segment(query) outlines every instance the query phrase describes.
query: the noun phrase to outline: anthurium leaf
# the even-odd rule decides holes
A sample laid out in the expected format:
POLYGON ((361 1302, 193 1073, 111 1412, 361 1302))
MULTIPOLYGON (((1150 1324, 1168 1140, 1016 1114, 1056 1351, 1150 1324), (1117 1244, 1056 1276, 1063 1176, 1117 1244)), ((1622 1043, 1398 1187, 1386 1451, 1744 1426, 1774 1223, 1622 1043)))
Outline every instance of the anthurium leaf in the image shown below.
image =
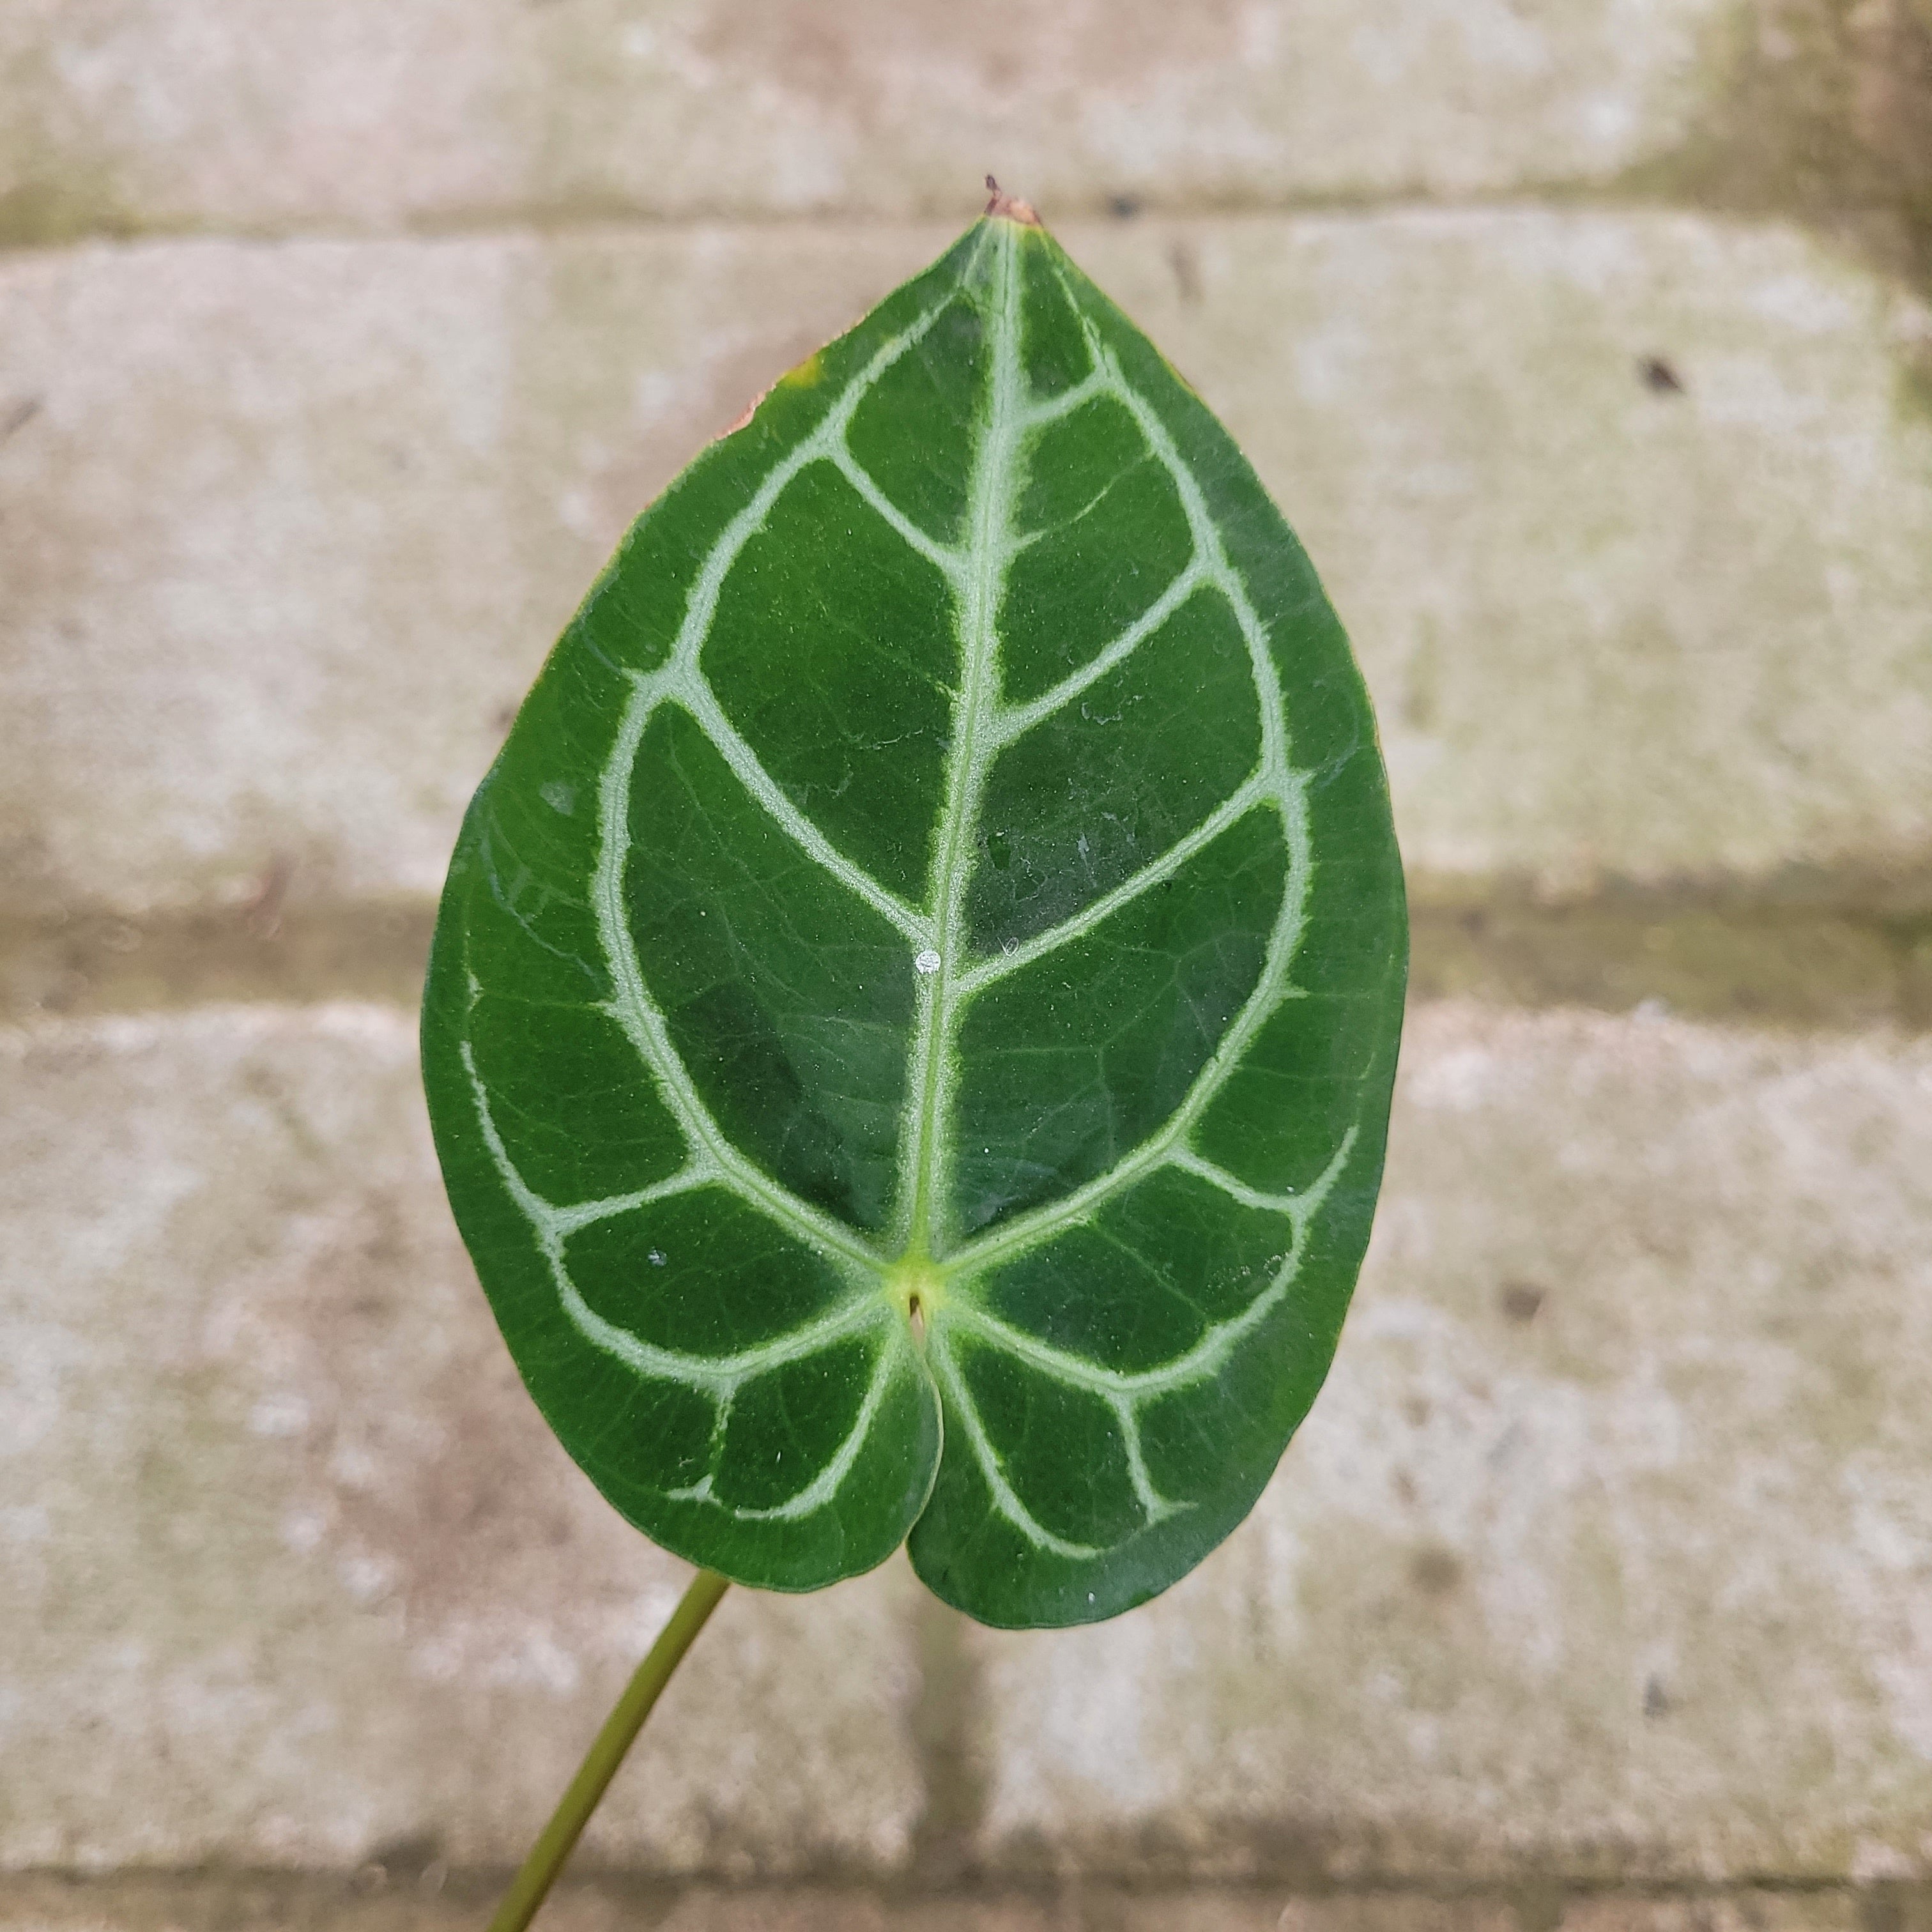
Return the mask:
POLYGON ((1326 1372, 1364 1246, 1378 1181, 1406 964, 1402 881, 1370 710, 1342 631, 1304 555, 1231 440, 1190 390, 1024 211, 1000 211, 846 335, 782 380, 744 425, 706 450, 635 526, 556 647, 466 818, 438 920, 424 1022, 427 1091, 454 1210, 520 1372, 562 1442, 624 1515, 673 1552, 748 1584, 804 1591, 868 1569, 908 1539, 916 1570, 942 1598, 993 1624, 1066 1624, 1113 1616, 1186 1573, 1248 1512, 1326 1372))

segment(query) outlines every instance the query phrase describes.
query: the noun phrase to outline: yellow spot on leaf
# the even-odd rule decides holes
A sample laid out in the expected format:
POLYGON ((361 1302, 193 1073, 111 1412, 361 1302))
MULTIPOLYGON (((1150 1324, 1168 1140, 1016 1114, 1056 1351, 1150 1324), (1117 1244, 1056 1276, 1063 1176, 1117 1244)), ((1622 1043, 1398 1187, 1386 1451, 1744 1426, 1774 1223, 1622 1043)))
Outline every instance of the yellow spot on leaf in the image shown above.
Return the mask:
POLYGON ((824 373, 821 353, 815 352, 779 379, 781 386, 795 388, 809 388, 819 382, 824 373))

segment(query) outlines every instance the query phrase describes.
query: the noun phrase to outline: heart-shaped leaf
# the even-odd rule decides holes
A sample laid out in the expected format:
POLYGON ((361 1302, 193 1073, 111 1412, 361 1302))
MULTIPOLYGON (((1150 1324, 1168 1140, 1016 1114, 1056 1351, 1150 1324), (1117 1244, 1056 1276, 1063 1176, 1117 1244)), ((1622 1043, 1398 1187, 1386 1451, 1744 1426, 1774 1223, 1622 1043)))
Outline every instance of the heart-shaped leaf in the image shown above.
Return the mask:
POLYGON ((1370 707, 1343 634, 1303 554, 1229 438, 1148 343, 1022 212, 994 213, 849 334, 782 379, 746 424, 707 449, 636 524, 552 656, 467 816, 441 908, 424 1016, 425 1078, 454 1212, 525 1381, 568 1449, 622 1513, 669 1550, 748 1584, 802 1591, 866 1570, 908 1538, 916 1570, 947 1601, 998 1625, 1075 1624, 1114 1615, 1184 1574, 1246 1514, 1325 1373, 1366 1240, 1379 1177, 1406 962, 1401 877, 1370 707))

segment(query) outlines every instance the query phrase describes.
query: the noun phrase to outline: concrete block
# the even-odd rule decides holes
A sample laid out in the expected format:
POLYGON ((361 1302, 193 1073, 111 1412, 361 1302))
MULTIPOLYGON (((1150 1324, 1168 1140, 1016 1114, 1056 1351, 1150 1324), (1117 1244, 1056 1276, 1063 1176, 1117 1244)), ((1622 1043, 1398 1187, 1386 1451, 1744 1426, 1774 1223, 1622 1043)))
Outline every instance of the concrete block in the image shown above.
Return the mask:
POLYGON ((775 376, 843 327, 922 258, 925 243, 706 233, 689 237, 277 246, 201 242, 79 250, 0 265, 0 339, 8 342, 7 398, 32 410, 0 449, 0 684, 6 715, 0 766, 0 896, 14 911, 395 901, 437 891, 461 811, 546 652, 632 518, 775 376))
POLYGON ((1881 1034, 1796 1038, 1654 1019, 1499 1013, 1453 1004, 1418 1010, 1405 1045, 1386 1186, 1366 1273, 1330 1383, 1252 1519, 1199 1570, 1146 1609, 1072 1634, 974 1634, 988 1794, 980 1847, 995 1868, 1277 1874, 1306 1885, 1580 1880, 1589 1883, 1922 1880, 1932 1862, 1932 1046, 1881 1034))
MULTIPOLYGON (((412 1019, 392 1009, 341 1005, 300 1010, 233 1007, 0 1034, 0 1868, 509 1866, 524 1852, 688 1574, 619 1520, 562 1455, 518 1384, 448 1220, 420 1112, 412 1019)), ((918 1688, 910 1573, 898 1565, 807 1600, 732 1592, 700 1639, 584 1841, 587 1865, 769 1876, 829 1865, 862 1871, 898 1864, 924 1799, 908 1720, 918 1688)))
POLYGON ((1558 1932, 1868 1932, 1877 1900, 1852 1891, 1781 1891, 1745 1887, 1734 1891, 1675 1897, 1654 1897, 1616 1892, 1591 1893, 1566 1899, 1557 1922, 1558 1932))
POLYGON ((1925 304, 1796 230, 1691 217, 1520 212, 1178 224, 1162 236, 1104 228, 1078 237, 1083 263, 1150 332, 1227 421, 1310 550, 1350 628, 1375 698, 1412 881, 1460 898, 1485 875, 1508 874, 1539 896, 1579 896, 1608 880, 1702 884, 1740 878, 1778 892, 1891 896, 1932 907, 1932 418, 1910 399, 1908 358, 1932 328, 1925 304))
POLYGON ((1284 1897, 1281 1888, 1258 1888, 1248 1892, 1174 1896, 1127 1894, 1118 1922, 1121 1932, 1520 1932, 1516 1916, 1506 1901, 1480 1896, 1437 1898, 1423 1894, 1335 1893, 1284 1897))
POLYGON ((640 23, 622 0, 594 0, 537 24, 532 70, 549 80, 523 90, 517 109, 541 192, 564 203, 616 200, 634 206, 956 215, 986 170, 1063 218, 1125 197, 1173 208, 1276 205, 1303 196, 1464 195, 1560 182, 1604 182, 1677 146, 1722 74, 1712 55, 1733 10, 1724 0, 1568 0, 1515 8, 1502 0, 1214 0, 1178 10, 1148 0, 1076 0, 1048 12, 1015 0, 966 11, 931 0, 828 10, 812 0, 699 0, 640 23))
MULTIPOLYGON (((1735 881, 1932 904, 1932 422, 1905 400, 1898 358, 1932 319, 1886 282, 1788 229, 1670 216, 1515 212, 1076 225, 1066 241, 1223 412, 1307 542, 1353 631, 1378 702, 1405 848, 1419 889, 1466 897, 1498 874, 1538 894, 1580 895, 1604 880, 1735 881)), ((172 243, 14 259, 0 267, 13 434, 0 448, 0 905, 14 914, 417 900, 436 890, 461 807, 542 653, 632 515, 772 376, 938 251, 940 229, 704 230, 366 244, 172 243)))
MULTIPOLYGON (((618 1932, 646 1923, 660 1932, 1518 1932, 1587 1924, 1593 1932, 1849 1932, 1894 1922, 1891 1900, 1832 1892, 1750 1890, 1661 1898, 1617 1891, 1565 1900, 1528 1888, 1520 1898, 1436 1897, 1421 1892, 1285 1895, 1278 1888, 1190 1888, 1178 1891, 1077 1882, 1063 1889, 970 1890, 952 1897, 892 1887, 718 1888, 700 1884, 677 1892, 614 1878, 564 1880, 543 1908, 543 1924, 559 1932, 618 1932)), ((471 1932, 494 1896, 476 1876, 398 1884, 366 1871, 353 1877, 124 1876, 90 1882, 40 1876, 17 1880, 0 1900, 0 1932, 176 1932, 218 1924, 224 1932, 471 1932)))
POLYGON ((678 0, 644 10, 620 0, 531 7, 518 0, 337 0, 320 19, 262 0, 15 0, 0 19, 0 234, 29 241, 106 230, 398 227, 625 212, 684 218, 798 214, 965 216, 988 169, 1062 218, 1126 196, 1172 207, 1276 205, 1298 196, 1453 196, 1610 180, 1678 146, 1724 77, 1734 0, 1210 0, 1182 9, 1144 0, 1076 0, 1050 12, 1005 0, 966 10, 932 0, 829 8, 813 0, 678 0))

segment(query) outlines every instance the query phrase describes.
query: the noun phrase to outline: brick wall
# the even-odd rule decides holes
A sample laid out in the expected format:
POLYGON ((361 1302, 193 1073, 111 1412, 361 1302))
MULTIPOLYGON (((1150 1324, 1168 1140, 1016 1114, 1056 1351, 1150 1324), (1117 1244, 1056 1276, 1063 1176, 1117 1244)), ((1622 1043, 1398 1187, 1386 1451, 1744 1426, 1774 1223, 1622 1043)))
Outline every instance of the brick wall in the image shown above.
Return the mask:
POLYGON ((811 1600, 730 1597, 591 1830, 559 1928, 1294 1928, 1295 1932, 1896 1932, 1932 1926, 1932 68, 1927 0, 5 0, 0 44, 0 1928, 467 1925, 539 1821, 682 1582, 578 1477, 521 1395, 448 1220, 420 1112, 411 1007, 457 815, 550 641, 630 517, 768 380, 928 260, 971 215, 985 170, 1026 194, 1231 424, 1311 549, 1352 630, 1379 708, 1416 909, 1416 982, 1378 1228, 1334 1378, 1249 1525, 1154 1606, 1086 1632, 1006 1636, 965 1626, 925 1598, 902 1563, 811 1600))

